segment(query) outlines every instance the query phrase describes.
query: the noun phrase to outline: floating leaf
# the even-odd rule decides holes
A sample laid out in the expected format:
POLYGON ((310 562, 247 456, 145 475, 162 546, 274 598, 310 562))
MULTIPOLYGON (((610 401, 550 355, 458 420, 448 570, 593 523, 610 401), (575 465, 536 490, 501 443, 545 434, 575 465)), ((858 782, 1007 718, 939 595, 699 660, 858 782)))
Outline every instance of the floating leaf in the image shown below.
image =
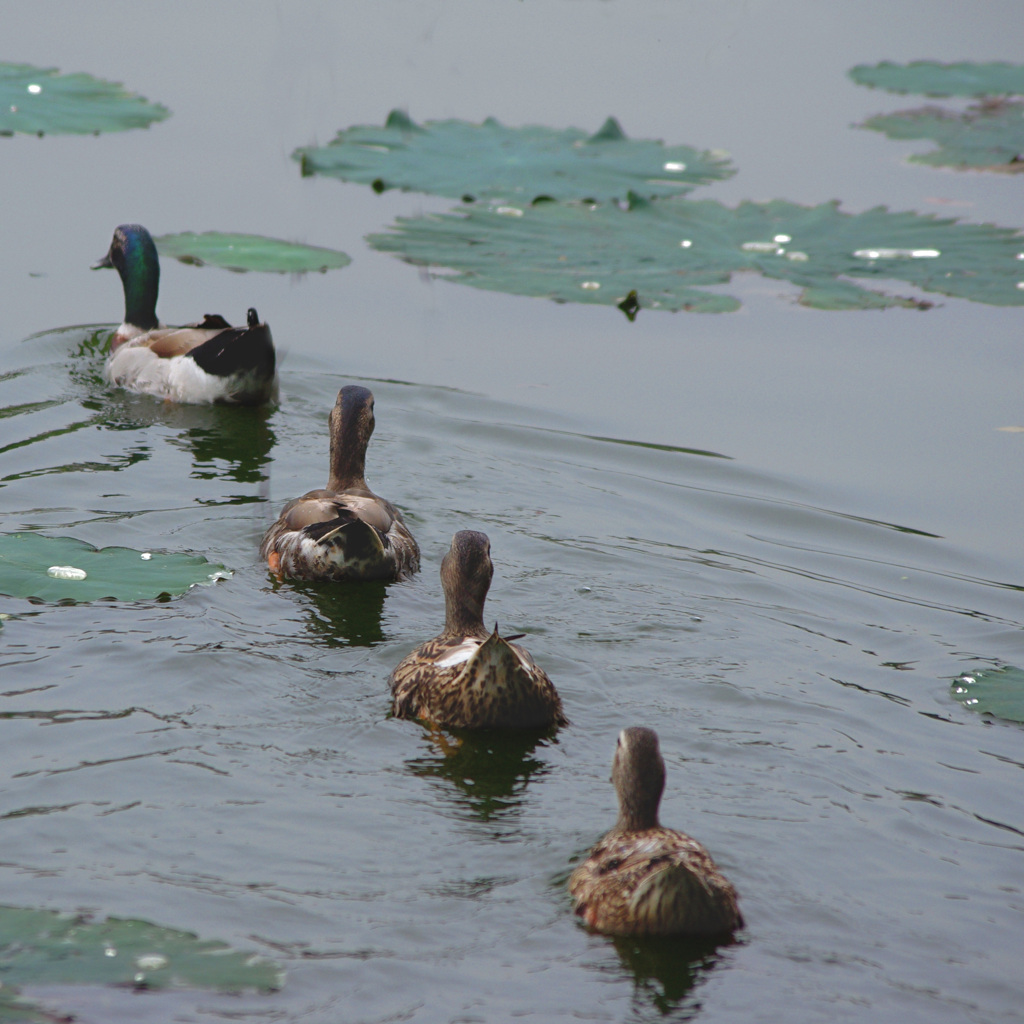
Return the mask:
POLYGON ((152 989, 175 987, 199 987, 231 992, 247 990, 271 991, 281 988, 284 973, 269 960, 231 949, 221 941, 200 939, 190 933, 169 929, 140 920, 110 918, 97 922, 86 916, 65 914, 44 910, 0 907, 0 967, 4 986, 106 984, 152 989))
POLYGON ((1011 666, 996 669, 988 669, 964 674, 955 680, 952 687, 952 695, 967 707, 979 713, 992 715, 1007 720, 1024 723, 1024 670, 1011 666))
POLYGON ((123 547, 98 548, 70 537, 50 537, 31 532, 0 535, 0 593, 13 597, 55 602, 67 601, 84 602, 109 598, 126 601, 154 599, 166 595, 180 595, 195 585, 227 576, 224 567, 210 563, 200 556, 182 553, 142 552, 123 547))
POLYGON ((1024 66, 1000 62, 982 64, 967 62, 948 64, 930 61, 918 61, 906 65, 884 62, 873 66, 859 65, 850 70, 849 75, 858 84, 898 93, 910 93, 933 96, 996 96, 1024 94, 1024 66))
POLYGON ((238 272, 254 271, 278 273, 301 273, 342 268, 351 262, 350 257, 339 251, 246 234, 200 233, 185 232, 178 234, 165 235, 154 239, 160 253, 197 266, 212 265, 238 272))
POLYGON ((1024 102, 1000 100, 973 105, 965 111, 952 111, 932 106, 872 117, 860 126, 879 131, 894 139, 932 139, 939 145, 939 150, 910 156, 910 161, 936 166, 1014 172, 1024 171, 1024 102))
POLYGON ((83 73, 61 75, 56 68, 43 69, 23 64, 0 63, 0 135, 60 133, 86 134, 146 127, 169 116, 170 110, 127 91, 119 84, 98 79, 83 73))
POLYGON ((412 264, 450 268, 447 279, 481 288, 568 301, 619 305, 629 314, 633 290, 640 307, 705 312, 734 311, 741 305, 735 298, 704 289, 729 282, 732 274, 748 270, 801 287, 800 303, 820 309, 882 308, 890 306, 927 307, 927 303, 862 289, 848 278, 898 279, 923 289, 996 305, 1024 305, 1024 264, 1016 258, 1024 242, 1014 230, 987 225, 962 224, 928 215, 890 212, 880 207, 854 215, 840 212, 835 202, 808 208, 783 201, 744 203, 733 209, 716 202, 672 199, 649 202, 632 198, 629 211, 614 205, 591 206, 556 204, 501 210, 470 207, 451 213, 399 220, 394 233, 368 236, 374 249, 396 253, 412 264))
POLYGON ((593 136, 577 129, 557 130, 541 126, 507 128, 491 117, 479 125, 456 120, 416 124, 399 111, 392 111, 383 127, 362 125, 343 130, 327 146, 299 148, 293 155, 301 163, 303 175, 321 174, 373 186, 379 193, 392 187, 457 198, 529 203, 539 199, 560 200, 583 199, 602 201, 625 197, 628 190, 646 196, 680 195, 699 185, 730 177, 734 172, 724 157, 685 146, 666 146, 658 140, 628 140, 613 117, 593 136))

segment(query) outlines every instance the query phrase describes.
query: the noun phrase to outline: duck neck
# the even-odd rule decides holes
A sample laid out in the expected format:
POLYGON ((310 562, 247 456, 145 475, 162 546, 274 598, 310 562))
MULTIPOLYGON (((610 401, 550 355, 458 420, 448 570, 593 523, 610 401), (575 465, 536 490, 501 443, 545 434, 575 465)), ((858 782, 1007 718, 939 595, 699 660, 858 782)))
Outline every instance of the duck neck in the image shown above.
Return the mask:
POLYGON ((139 246, 131 261, 124 266, 121 274, 125 300, 125 322, 143 330, 150 330, 159 326, 156 311, 159 283, 159 264, 155 246, 151 244, 139 246))
POLYGON ((628 804, 624 801, 620 801, 620 808, 615 830, 621 832, 631 832, 642 831, 659 827, 658 802, 656 801, 649 805, 643 802, 636 804, 628 804))
POLYGON ((456 592, 447 590, 445 594, 446 606, 446 620, 445 633, 454 636, 469 636, 484 639, 489 635, 483 621, 483 611, 486 589, 482 595, 463 590, 456 592))
POLYGON ((659 808, 664 786, 664 770, 659 759, 658 766, 647 765, 647 772, 638 770, 639 766, 634 763, 629 770, 618 764, 613 767, 613 776, 619 801, 619 815, 616 827, 619 831, 631 832, 657 828, 659 824, 659 808))
POLYGON ((332 434, 330 444, 330 474, 327 489, 333 491, 368 489, 365 480, 365 449, 358 445, 345 444, 343 435, 332 434))

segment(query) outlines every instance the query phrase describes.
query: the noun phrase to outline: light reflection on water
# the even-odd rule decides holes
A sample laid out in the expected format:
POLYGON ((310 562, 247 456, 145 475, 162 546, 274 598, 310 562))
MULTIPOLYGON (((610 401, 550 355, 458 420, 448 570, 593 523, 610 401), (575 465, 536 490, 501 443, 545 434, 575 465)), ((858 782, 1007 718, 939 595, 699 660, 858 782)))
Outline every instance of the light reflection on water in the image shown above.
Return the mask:
POLYGON ((290 971, 285 991, 251 1006, 280 1009, 286 1019, 336 1019, 338 992, 358 1019, 503 1019, 521 1011, 546 1020, 715 1019, 788 1005, 792 1019, 816 1019, 844 1000, 895 1020, 953 1019, 965 1004, 1009 1010, 1024 901, 1019 884, 1024 822, 1008 796, 1019 785, 1020 729, 979 719, 949 697, 949 680, 966 667, 1011 659, 1020 644, 1019 590, 915 523, 884 524, 835 508, 809 484, 760 474, 721 454, 575 434, 513 407, 455 391, 373 380, 378 428, 368 452, 368 482, 405 509, 424 552, 424 573, 411 583, 346 589, 274 582, 256 560, 258 538, 283 501, 326 477, 325 415, 345 378, 286 370, 278 410, 177 409, 96 386, 100 355, 68 331, 7 352, 0 397, 10 467, 0 473, 9 529, 41 527, 96 543, 195 551, 237 570, 231 579, 167 603, 50 607, 2 598, 2 684, 4 869, 25 905, 93 908, 213 935, 276 956, 290 971), (659 730, 669 772, 663 819, 702 838, 739 888, 748 925, 737 945, 713 950, 617 942, 584 933, 573 921, 563 885, 571 865, 615 818, 608 766, 617 729, 643 723, 659 730), (519 633, 558 684, 571 724, 551 737, 452 737, 389 718, 388 671, 444 618, 438 568, 453 531, 467 526, 490 534, 496 570, 486 615, 519 633))

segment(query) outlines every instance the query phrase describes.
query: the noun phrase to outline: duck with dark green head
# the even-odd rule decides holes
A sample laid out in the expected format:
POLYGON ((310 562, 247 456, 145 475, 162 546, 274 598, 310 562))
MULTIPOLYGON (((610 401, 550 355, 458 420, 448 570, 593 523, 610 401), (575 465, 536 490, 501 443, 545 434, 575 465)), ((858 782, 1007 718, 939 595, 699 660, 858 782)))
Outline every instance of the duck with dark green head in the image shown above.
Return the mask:
POLYGON ((478 531, 458 531, 442 562, 441 575, 446 605, 446 621, 443 633, 419 646, 396 667, 390 676, 394 713, 398 718, 415 718, 442 726, 473 729, 496 728, 547 728, 566 723, 559 695, 548 676, 525 649, 498 634, 497 625, 492 633, 483 624, 483 609, 493 573, 488 536, 478 531))
POLYGON ((155 244, 146 228, 137 224, 122 224, 116 229, 109 250, 92 268, 115 268, 121 277, 125 300, 125 319, 112 335, 105 373, 109 382, 129 390, 180 403, 202 404, 215 402, 254 405, 265 403, 274 397, 277 388, 275 352, 269 326, 260 322, 255 309, 249 308, 245 327, 234 327, 218 314, 207 314, 202 321, 182 327, 161 327, 156 315, 159 280, 159 261, 155 244))
POLYGON ((314 580, 404 580, 419 570, 420 551, 398 508, 371 491, 365 481, 365 452, 375 426, 373 393, 364 387, 351 385, 341 388, 329 417, 330 437, 330 473, 326 488, 313 490, 287 504, 263 538, 259 554, 278 576, 314 580))
POLYGON ((656 732, 648 728, 632 727, 620 732, 612 765, 612 779, 619 797, 619 817, 615 827, 594 846, 585 862, 576 868, 569 880, 569 891, 576 901, 575 913, 597 931, 615 935, 660 935, 723 936, 743 926, 735 889, 723 875, 704 846, 686 834, 661 826, 658 813, 665 782, 665 769, 656 732))

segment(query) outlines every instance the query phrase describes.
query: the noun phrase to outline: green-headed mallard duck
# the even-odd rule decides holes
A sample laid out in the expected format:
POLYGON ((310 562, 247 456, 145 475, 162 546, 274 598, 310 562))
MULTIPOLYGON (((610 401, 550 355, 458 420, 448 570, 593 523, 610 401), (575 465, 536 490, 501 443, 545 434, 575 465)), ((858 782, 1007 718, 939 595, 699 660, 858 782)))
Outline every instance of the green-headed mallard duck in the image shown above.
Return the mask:
POLYGON ((620 732, 612 766, 612 779, 619 797, 618 824, 594 846, 585 862, 575 869, 569 881, 569 891, 576 901, 575 913, 596 930, 615 935, 723 935, 743 926, 734 887, 720 872, 706 849, 695 839, 659 824, 658 810, 665 782, 665 769, 656 733, 649 728, 631 727, 620 732))
POLYGON ((156 247, 147 229, 139 224, 123 224, 116 229, 108 252, 92 269, 117 268, 123 284, 125 300, 125 319, 112 335, 105 373, 110 382, 129 390, 176 402, 198 404, 218 402, 251 405, 261 404, 273 398, 276 390, 275 352, 269 326, 260 323, 255 309, 248 310, 246 327, 232 327, 222 316, 207 314, 201 322, 173 329, 160 326, 155 313, 159 281, 159 262, 156 247))
POLYGON ((419 569, 420 551, 399 510, 369 489, 364 478, 365 452, 374 428, 374 395, 362 386, 350 385, 341 389, 330 415, 330 474, 326 488, 311 491, 287 504, 276 523, 265 533, 259 553, 273 571, 284 577, 307 579, 356 580, 405 580, 419 569))
POLYGON ((446 604, 446 626, 439 636, 419 646, 396 667, 389 680, 394 699, 394 714, 401 718, 418 718, 438 725, 462 728, 540 728, 565 724, 561 701, 549 678, 524 649, 483 626, 483 607, 493 574, 488 536, 480 532, 462 531, 456 533, 440 568, 446 604))

